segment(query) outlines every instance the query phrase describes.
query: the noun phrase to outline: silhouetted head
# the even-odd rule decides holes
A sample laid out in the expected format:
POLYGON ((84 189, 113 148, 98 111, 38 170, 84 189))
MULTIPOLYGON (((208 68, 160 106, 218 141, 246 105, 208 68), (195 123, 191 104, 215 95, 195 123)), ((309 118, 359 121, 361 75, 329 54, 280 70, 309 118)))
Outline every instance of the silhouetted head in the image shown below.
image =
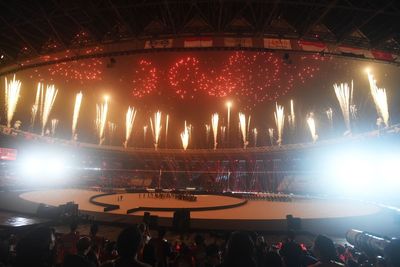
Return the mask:
POLYGON ((134 227, 130 227, 123 230, 118 237, 117 242, 117 248, 119 255, 123 258, 127 258, 134 257, 137 253, 142 242, 142 235, 138 228, 136 226, 134 227))
POLYGON ((31 231, 19 241, 16 250, 16 266, 48 266, 52 259, 51 252, 54 247, 55 239, 53 233, 51 229, 46 227, 41 227, 31 231))
POLYGON ((325 262, 323 261, 337 260, 337 256, 335 247, 333 241, 329 238, 323 235, 318 235, 315 240, 313 250, 315 255, 319 260, 325 262))

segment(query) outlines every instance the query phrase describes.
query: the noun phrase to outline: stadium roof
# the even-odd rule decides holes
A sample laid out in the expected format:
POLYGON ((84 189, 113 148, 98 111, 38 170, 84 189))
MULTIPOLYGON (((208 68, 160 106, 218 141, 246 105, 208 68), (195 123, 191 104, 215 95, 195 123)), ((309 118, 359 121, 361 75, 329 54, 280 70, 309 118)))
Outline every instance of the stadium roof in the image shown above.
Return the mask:
POLYGON ((67 49, 83 47, 101 43, 110 43, 133 39, 148 39, 172 36, 264 36, 322 41, 327 43, 344 44, 371 49, 378 49, 397 53, 400 48, 400 2, 393 0, 372 1, 346 0, 249 0, 245 1, 233 0, 193 0, 165 1, 139 0, 132 1, 122 0, 50 0, 32 1, 14 0, 0 2, 0 19, 1 23, 0 40, 0 51, 3 63, 14 62, 19 59, 67 49))

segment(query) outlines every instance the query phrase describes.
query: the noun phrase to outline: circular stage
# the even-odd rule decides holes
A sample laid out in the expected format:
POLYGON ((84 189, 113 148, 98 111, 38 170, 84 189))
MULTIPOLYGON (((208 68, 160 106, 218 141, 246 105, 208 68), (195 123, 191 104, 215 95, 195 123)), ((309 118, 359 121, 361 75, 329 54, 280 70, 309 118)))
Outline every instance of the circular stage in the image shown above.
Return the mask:
POLYGON ((353 200, 314 198, 299 198, 295 197, 289 202, 284 202, 261 200, 250 200, 246 201, 240 198, 223 195, 197 195, 197 201, 187 201, 170 198, 156 198, 147 196, 143 197, 143 193, 102 194, 99 192, 80 189, 53 189, 27 192, 19 194, 18 198, 38 205, 41 203, 56 206, 72 201, 79 205, 79 209, 92 215, 99 221, 132 223, 141 221, 147 206, 151 210, 151 214, 159 216, 159 225, 171 226, 174 211, 163 211, 164 208, 171 209, 191 209, 202 208, 202 211, 190 211, 191 227, 201 229, 241 229, 264 230, 286 230, 286 216, 290 214, 301 219, 302 229, 314 232, 321 232, 328 233, 332 231, 343 234, 350 228, 358 228, 364 230, 373 231, 377 229, 372 223, 371 217, 377 226, 388 225, 387 210, 376 205, 353 200), (119 208, 108 212, 104 212, 104 206, 95 205, 89 200, 92 199, 103 204, 114 205, 119 205, 119 208), (127 214, 128 210, 139 207, 143 209, 127 214), (121 195, 123 200, 118 200, 121 195))

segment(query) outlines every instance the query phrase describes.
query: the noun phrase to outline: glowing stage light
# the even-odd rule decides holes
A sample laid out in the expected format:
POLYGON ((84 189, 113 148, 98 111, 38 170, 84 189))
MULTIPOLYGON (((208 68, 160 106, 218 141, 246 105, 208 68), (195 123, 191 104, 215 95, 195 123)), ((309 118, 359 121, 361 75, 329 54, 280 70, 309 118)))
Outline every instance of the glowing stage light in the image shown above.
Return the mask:
POLYGON ((157 150, 162 127, 162 113, 159 111, 157 111, 154 115, 154 122, 151 117, 150 119, 150 123, 153 136, 154 144, 155 149, 157 150))
POLYGON ((278 138, 277 142, 279 146, 282 145, 282 141, 284 126, 285 117, 284 112, 284 107, 276 103, 276 111, 274 112, 274 116, 277 129, 278 137, 278 138))
POLYGON ((186 122, 185 120, 184 130, 180 135, 182 143, 183 149, 186 150, 188 146, 190 137, 190 132, 189 128, 186 123, 186 122))
POLYGON ((21 81, 15 79, 16 76, 14 74, 13 79, 14 80, 8 81, 6 76, 5 81, 5 103, 7 122, 7 127, 11 127, 11 122, 13 118, 19 98, 20 97, 21 81))
POLYGON ((219 115, 216 113, 215 112, 212 116, 211 120, 211 124, 213 133, 214 141, 214 149, 218 148, 217 147, 217 141, 218 129, 219 115))
POLYGON ((74 109, 73 113, 72 128, 72 139, 74 140, 78 139, 76 137, 76 129, 79 116, 80 109, 82 101, 83 96, 82 92, 80 92, 76 95, 74 109))
POLYGON ((104 102, 101 104, 96 104, 96 119, 95 123, 98 136, 99 140, 99 145, 101 145, 104 143, 105 137, 105 128, 107 120, 108 108, 108 96, 105 96, 104 98, 104 102))
POLYGON ((125 126, 126 129, 125 134, 125 138, 124 147, 127 148, 128 144, 128 142, 130 139, 133 128, 134 122, 136 116, 136 112, 137 112, 134 107, 130 107, 129 105, 126 115, 125 126))
POLYGON ((382 88, 378 88, 377 83, 372 74, 368 72, 368 78, 370 85, 371 94, 373 98, 376 108, 378 114, 382 119, 386 127, 390 126, 389 125, 389 115, 387 98, 386 89, 382 88))
POLYGON ((340 85, 336 84, 333 85, 336 96, 339 102, 340 106, 344 119, 348 134, 349 133, 351 132, 351 128, 350 115, 351 114, 350 107, 352 103, 353 89, 353 80, 351 83, 351 87, 346 83, 341 83, 340 85))
POLYGON ((43 110, 42 115, 42 135, 44 135, 46 126, 48 121, 49 116, 53 107, 58 91, 55 87, 54 85, 47 85, 45 94, 44 95, 44 101, 40 104, 42 104, 42 109, 40 110, 43 110))
POLYGON ((239 128, 240 130, 243 143, 243 147, 245 150, 248 144, 247 135, 247 131, 248 133, 246 126, 246 118, 245 114, 241 113, 239 113, 239 128))
POLYGON ((316 142, 318 138, 318 136, 316 132, 316 126, 313 113, 310 113, 307 118, 307 122, 311 135, 313 142, 316 142))

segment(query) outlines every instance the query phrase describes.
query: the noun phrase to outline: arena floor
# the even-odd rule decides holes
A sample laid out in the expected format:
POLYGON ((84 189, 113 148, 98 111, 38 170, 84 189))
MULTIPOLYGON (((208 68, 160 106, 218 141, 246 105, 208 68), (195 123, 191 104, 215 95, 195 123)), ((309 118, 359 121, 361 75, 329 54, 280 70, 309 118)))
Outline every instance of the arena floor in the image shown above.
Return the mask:
MULTIPOLYGON (((302 230, 315 233, 324 233, 343 237, 347 230, 353 228, 391 236, 400 234, 399 225, 394 222, 394 213, 378 205, 353 200, 337 199, 307 198, 301 198, 288 202, 274 202, 263 200, 250 200, 246 203, 237 207, 217 210, 195 211, 190 212, 192 229, 223 229, 227 230, 240 229, 262 231, 283 231, 287 229, 286 215, 290 214, 301 219, 302 230)), ((99 195, 100 192, 78 189, 49 189, 15 194, 13 206, 24 208, 26 213, 26 205, 33 212, 37 212, 33 209, 41 203, 56 206, 72 201, 78 204, 81 211, 94 216, 96 220, 107 222, 130 223, 142 222, 144 210, 127 214, 128 209, 145 206, 150 207, 186 208, 195 207, 210 207, 234 204, 241 200, 233 197, 214 195, 197 195, 197 202, 172 199, 163 199, 143 197, 137 193, 128 193, 113 195, 100 196, 96 198, 97 202, 120 205, 120 209, 109 212, 103 212, 103 207, 92 204, 89 200, 92 196, 99 195), (123 196, 123 200, 118 202, 118 196, 123 196)), ((151 214, 159 216, 158 225, 172 226, 173 211, 151 211, 151 214)))
MULTIPOLYGON (((331 218, 356 217, 369 215, 378 213, 381 209, 377 206, 359 202, 354 202, 349 205, 349 201, 345 200, 336 200, 316 199, 301 199, 291 202, 275 202, 259 200, 250 200, 245 205, 229 209, 201 211, 195 211, 191 212, 191 218, 196 219, 259 220, 274 220, 285 219, 287 214, 306 219, 331 218)), ((96 198, 96 201, 104 203, 120 205, 120 209, 111 212, 111 213, 122 214, 126 215, 128 209, 144 206, 149 207, 174 207, 178 208, 209 207, 234 204, 241 201, 234 197, 215 195, 198 195, 195 202, 172 199, 161 199, 138 196, 141 194, 135 193, 124 193, 126 194, 109 195, 96 198), (123 200, 118 202, 118 196, 123 196, 123 200)), ((21 194, 20 197, 29 201, 56 206, 63 204, 69 201, 73 201, 78 204, 81 210, 89 211, 102 212, 103 208, 95 205, 89 202, 90 197, 100 193, 86 190, 70 189, 61 189, 59 190, 33 191, 21 194)), ((153 211, 152 214, 169 218, 173 217, 173 212, 153 211)), ((133 215, 143 214, 143 210, 132 214, 133 215)))

